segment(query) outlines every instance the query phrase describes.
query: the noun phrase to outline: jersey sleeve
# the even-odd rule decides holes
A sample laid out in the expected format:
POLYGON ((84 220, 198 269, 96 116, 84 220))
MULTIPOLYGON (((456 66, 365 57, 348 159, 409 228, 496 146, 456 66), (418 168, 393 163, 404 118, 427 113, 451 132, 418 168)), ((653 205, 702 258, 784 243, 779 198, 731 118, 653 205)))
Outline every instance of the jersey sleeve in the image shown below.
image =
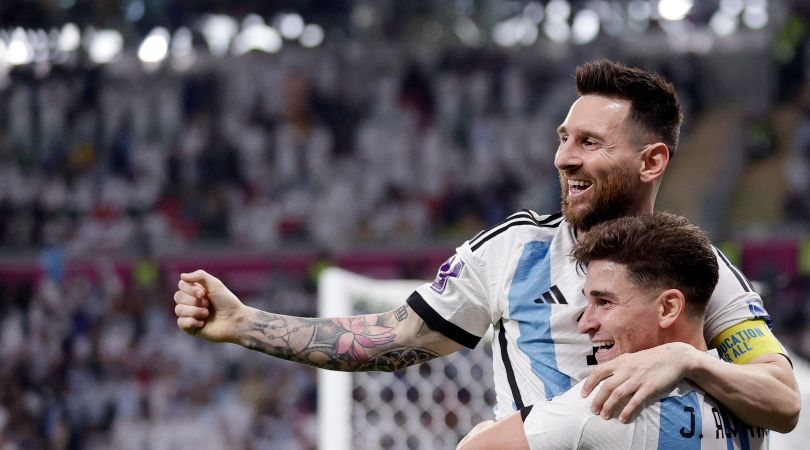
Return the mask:
POLYGON ((744 364, 761 355, 770 354, 782 354, 790 361, 788 353, 771 331, 772 320, 764 308, 762 300, 739 269, 735 267, 719 249, 715 249, 719 267, 719 281, 708 304, 704 326, 704 334, 707 341, 720 352, 720 357, 727 361, 744 364))
POLYGON ((706 312, 704 326, 704 335, 707 342, 711 342, 724 331, 747 320, 758 319, 765 321, 770 327, 771 319, 763 305, 761 297, 754 291, 752 286, 739 269, 734 266, 720 250, 715 248, 719 269, 719 277, 717 285, 709 301, 706 312))
POLYGON ((469 348, 474 348, 482 336, 486 333, 496 314, 496 302, 489 290, 492 284, 489 280, 488 267, 483 256, 474 254, 468 241, 456 249, 456 253, 441 265, 434 281, 419 287, 406 302, 419 315, 432 330, 438 331, 456 342, 469 348))
POLYGON ((526 408, 522 411, 524 431, 530 450, 561 450, 578 449, 583 430, 591 417, 596 417, 588 409, 589 402, 585 400, 563 395, 551 401, 541 402, 526 408))

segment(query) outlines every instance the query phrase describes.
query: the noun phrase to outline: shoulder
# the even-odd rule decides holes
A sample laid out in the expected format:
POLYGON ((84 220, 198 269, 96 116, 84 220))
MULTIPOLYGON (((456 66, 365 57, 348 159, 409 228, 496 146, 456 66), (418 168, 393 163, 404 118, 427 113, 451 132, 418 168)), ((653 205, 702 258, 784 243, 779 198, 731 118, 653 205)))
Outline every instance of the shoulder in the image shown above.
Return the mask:
POLYGON ((512 239, 522 240, 535 239, 551 240, 561 224, 565 223, 561 213, 542 215, 528 209, 524 209, 508 216, 505 220, 494 226, 479 233, 469 241, 470 249, 474 252, 495 242, 512 239))

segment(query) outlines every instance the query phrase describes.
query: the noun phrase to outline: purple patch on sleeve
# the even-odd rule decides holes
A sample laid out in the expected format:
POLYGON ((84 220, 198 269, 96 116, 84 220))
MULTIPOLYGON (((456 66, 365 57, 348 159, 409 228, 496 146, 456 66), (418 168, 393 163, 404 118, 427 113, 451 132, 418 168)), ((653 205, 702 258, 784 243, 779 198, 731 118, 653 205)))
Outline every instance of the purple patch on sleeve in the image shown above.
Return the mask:
POLYGON ((440 266, 437 276, 431 285, 431 288, 439 294, 443 293, 446 287, 448 279, 451 277, 457 278, 465 264, 454 256, 450 258, 440 266))

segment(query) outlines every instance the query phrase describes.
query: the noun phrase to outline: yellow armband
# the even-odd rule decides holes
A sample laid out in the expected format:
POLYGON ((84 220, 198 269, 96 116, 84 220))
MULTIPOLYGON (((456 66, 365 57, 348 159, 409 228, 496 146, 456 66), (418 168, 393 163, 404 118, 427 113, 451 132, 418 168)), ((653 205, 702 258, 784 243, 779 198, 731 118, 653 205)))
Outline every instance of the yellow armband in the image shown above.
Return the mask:
POLYGON ((768 354, 785 354, 785 351, 763 320, 751 319, 727 329, 714 338, 711 343, 712 347, 716 348, 720 357, 726 361, 744 365, 757 357, 768 354))

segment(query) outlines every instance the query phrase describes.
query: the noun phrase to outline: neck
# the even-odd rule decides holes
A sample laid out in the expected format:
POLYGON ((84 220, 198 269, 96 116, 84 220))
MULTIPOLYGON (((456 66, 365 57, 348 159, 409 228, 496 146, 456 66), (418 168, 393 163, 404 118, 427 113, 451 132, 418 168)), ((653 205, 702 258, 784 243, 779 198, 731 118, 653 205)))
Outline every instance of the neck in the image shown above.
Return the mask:
POLYGON ((670 342, 683 342, 691 345, 697 349, 703 351, 707 351, 708 347, 703 336, 702 323, 696 325, 688 323, 688 319, 674 326, 671 334, 669 337, 670 342))

